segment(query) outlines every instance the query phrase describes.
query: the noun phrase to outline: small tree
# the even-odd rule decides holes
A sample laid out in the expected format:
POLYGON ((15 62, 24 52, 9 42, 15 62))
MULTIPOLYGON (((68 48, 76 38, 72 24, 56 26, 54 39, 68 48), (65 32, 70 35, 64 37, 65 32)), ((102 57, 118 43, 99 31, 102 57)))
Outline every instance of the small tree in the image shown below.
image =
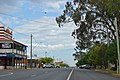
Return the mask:
POLYGON ((107 61, 107 57, 106 52, 107 46, 104 44, 96 44, 89 50, 88 55, 89 53, 89 59, 90 63, 91 63, 95 66, 100 66, 100 68, 104 68, 102 67, 106 68, 107 61))
POLYGON ((69 65, 65 63, 61 63, 60 66, 61 67, 69 67, 69 65))
MULTIPOLYGON (((107 59, 109 62, 110 63, 115 64, 116 68, 117 66, 118 55, 117 52, 117 42, 115 41, 113 41, 109 46, 107 49, 106 54, 107 52, 107 59)), ((120 45, 120 44, 119 43, 119 45, 120 45)))
POLYGON ((53 58, 49 57, 44 57, 46 58, 41 58, 39 59, 42 63, 47 64, 52 64, 54 60, 53 58))

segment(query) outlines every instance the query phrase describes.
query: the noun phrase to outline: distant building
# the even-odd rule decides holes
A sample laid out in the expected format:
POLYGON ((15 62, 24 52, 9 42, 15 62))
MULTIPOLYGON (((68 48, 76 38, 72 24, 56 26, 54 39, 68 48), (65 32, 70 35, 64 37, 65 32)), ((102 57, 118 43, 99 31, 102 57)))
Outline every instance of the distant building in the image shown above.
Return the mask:
POLYGON ((14 40, 13 41, 12 35, 12 31, 9 29, 2 26, 0 26, 0 69, 4 69, 19 68, 26 68, 27 62, 27 46, 21 43, 14 40))
MULTIPOLYGON (((42 64, 38 57, 32 57, 32 68, 41 68, 42 66, 42 64)), ((31 58, 27 58, 28 62, 28 63, 27 67, 30 68, 31 62, 31 58)))
POLYGON ((60 62, 55 62, 56 67, 57 66, 60 66, 61 63, 62 65, 63 61, 58 61, 60 62))

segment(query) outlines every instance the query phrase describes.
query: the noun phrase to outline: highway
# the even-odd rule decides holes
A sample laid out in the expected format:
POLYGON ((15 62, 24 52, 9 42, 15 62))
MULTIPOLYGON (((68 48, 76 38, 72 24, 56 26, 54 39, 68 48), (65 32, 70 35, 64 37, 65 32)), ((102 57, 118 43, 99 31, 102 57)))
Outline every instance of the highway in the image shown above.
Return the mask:
POLYGON ((120 77, 116 77, 109 74, 107 74, 96 72, 92 70, 85 69, 71 68, 56 68, 58 69, 50 68, 50 69, 48 68, 46 69, 40 69, 24 70, 4 70, 0 71, 0 80, 120 80, 120 77))

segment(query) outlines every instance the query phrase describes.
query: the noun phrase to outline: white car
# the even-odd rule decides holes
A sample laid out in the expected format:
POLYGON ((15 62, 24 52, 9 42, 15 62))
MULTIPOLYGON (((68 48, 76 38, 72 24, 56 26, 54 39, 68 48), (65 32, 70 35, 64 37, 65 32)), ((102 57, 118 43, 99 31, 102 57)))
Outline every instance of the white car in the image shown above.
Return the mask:
POLYGON ((50 64, 45 64, 44 63, 43 68, 52 68, 54 66, 50 64))

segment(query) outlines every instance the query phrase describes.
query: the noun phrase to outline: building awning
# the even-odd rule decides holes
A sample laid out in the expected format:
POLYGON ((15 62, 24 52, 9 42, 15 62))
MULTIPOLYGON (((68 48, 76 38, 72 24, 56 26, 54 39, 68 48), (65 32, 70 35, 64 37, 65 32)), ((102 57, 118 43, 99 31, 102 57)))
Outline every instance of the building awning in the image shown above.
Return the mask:
POLYGON ((19 58, 26 58, 24 57, 19 55, 13 54, 0 54, 0 58, 1 57, 13 58, 11 57, 19 58))
POLYGON ((12 57, 16 57, 15 56, 14 54, 0 54, 0 57, 10 57, 8 58, 12 57))

